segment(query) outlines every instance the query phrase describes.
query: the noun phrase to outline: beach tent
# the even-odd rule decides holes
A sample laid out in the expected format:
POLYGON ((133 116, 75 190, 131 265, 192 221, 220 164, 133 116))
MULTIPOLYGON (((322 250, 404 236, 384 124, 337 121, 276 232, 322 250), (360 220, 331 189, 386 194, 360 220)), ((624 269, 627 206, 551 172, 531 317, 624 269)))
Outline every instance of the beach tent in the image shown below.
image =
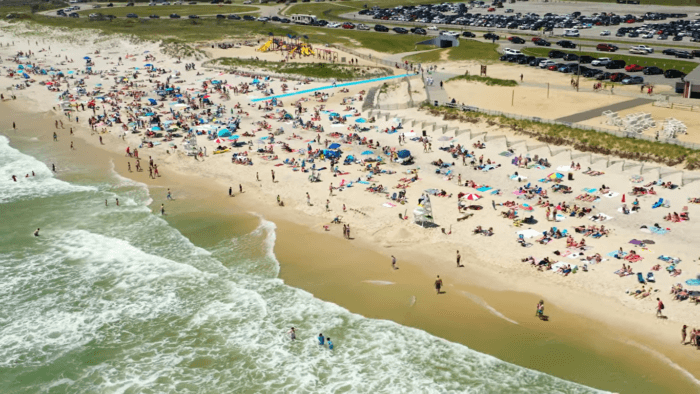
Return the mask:
POLYGON ((401 150, 397 152, 397 156, 401 159, 405 159, 410 157, 411 155, 410 151, 406 150, 401 150))
POLYGON ((150 98, 148 99, 150 104, 153 105, 157 105, 157 101, 154 99, 150 98))
POLYGON ((162 131, 162 129, 161 128, 157 126, 153 126, 151 129, 151 131, 162 131))
POLYGON ((228 129, 224 128, 224 129, 219 130, 217 134, 218 134, 219 137, 231 137, 232 135, 230 131, 228 129))
POLYGON ((91 58, 87 56, 86 56, 82 59, 87 60, 91 60, 91 58))
POLYGON ((329 149, 336 149, 340 148, 340 144, 336 143, 334 143, 329 146, 329 149))
POLYGON ((340 151, 325 149, 327 150, 323 150, 323 154, 328 158, 338 158, 341 156, 341 152, 340 151))

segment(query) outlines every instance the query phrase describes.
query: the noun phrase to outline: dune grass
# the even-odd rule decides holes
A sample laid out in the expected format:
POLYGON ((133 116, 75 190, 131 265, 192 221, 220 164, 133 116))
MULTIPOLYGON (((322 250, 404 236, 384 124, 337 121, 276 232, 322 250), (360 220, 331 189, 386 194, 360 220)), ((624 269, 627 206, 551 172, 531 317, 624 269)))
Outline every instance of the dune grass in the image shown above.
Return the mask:
POLYGON ((259 7, 254 7, 235 5, 224 5, 220 6, 216 5, 174 5, 169 6, 125 7, 91 9, 91 8, 78 11, 81 16, 86 16, 93 13, 100 13, 113 15, 117 17, 124 17, 130 13, 134 13, 143 18, 153 14, 163 17, 166 17, 174 13, 182 16, 195 15, 211 15, 222 14, 226 15, 236 13, 258 11, 259 7))
POLYGON ((238 67, 249 69, 296 75, 311 78, 332 78, 342 80, 354 79, 359 78, 385 76, 391 74, 391 70, 387 68, 377 67, 360 67, 342 64, 314 63, 291 63, 271 62, 252 59, 228 58, 219 58, 210 61, 209 64, 235 68, 238 67))
POLYGON ((510 80, 502 79, 472 75, 461 75, 459 76, 453 77, 447 80, 447 82, 465 80, 465 81, 476 82, 482 83, 488 86, 494 86, 513 87, 518 85, 518 82, 514 80, 510 80))
POLYGON ((404 57, 403 59, 411 62, 428 63, 432 63, 437 62, 446 58, 452 61, 469 60, 478 60, 487 63, 498 60, 499 56, 497 51, 498 45, 467 39, 460 39, 460 45, 457 47, 429 50, 425 52, 404 57))
POLYGON ((605 155, 609 155, 632 160, 661 163, 670 166, 682 165, 687 169, 691 170, 700 168, 700 151, 672 144, 667 143, 620 137, 610 134, 589 130, 584 130, 561 125, 543 123, 527 120, 518 120, 499 115, 490 115, 478 112, 465 112, 454 108, 425 105, 421 108, 426 110, 433 115, 441 116, 446 120, 461 120, 466 122, 485 121, 492 125, 498 125, 529 136, 539 141, 555 145, 566 145, 583 152, 590 152, 605 155))

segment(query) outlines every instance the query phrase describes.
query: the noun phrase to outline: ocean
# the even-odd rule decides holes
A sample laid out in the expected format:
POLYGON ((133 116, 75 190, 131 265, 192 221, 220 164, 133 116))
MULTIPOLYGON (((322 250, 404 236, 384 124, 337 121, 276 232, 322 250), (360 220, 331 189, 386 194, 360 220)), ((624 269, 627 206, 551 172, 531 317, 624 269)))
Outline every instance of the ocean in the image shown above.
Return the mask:
POLYGON ((601 391, 502 361, 416 329, 385 320, 366 318, 284 283, 279 277, 280 263, 274 255, 275 224, 260 217, 254 230, 233 238, 204 234, 206 247, 196 245, 159 215, 146 185, 123 178, 113 171, 102 176, 72 176, 70 182, 56 178, 50 168, 38 159, 11 147, 7 138, 0 135, 0 305, 0 393, 466 393, 597 393, 601 391), (318 333, 332 338, 335 349, 317 345, 318 333), (294 325, 298 339, 292 342, 287 332, 294 325), (40 227, 40 236, 34 238, 33 231, 40 227))

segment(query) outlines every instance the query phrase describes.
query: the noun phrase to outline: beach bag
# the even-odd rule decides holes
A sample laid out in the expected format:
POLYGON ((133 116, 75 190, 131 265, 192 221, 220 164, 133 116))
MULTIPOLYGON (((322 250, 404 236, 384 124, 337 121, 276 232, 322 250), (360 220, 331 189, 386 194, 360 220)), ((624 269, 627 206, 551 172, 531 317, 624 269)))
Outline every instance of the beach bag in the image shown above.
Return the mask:
POLYGON ((661 302, 660 308, 661 310, 665 309, 665 305, 662 303, 661 302))

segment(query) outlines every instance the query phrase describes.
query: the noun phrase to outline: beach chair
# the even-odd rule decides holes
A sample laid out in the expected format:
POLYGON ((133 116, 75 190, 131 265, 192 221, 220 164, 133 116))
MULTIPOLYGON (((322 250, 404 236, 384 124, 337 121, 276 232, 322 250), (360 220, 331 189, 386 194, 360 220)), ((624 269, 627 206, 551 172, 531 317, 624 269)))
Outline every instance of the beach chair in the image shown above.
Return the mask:
POLYGON ((646 277, 646 281, 648 282, 655 283, 655 277, 653 273, 654 272, 648 272, 646 277))
POLYGON ((642 273, 640 272, 638 273, 637 274, 637 278, 639 283, 642 284, 646 284, 646 282, 642 273))
POLYGON ((654 209, 659 207, 663 205, 664 200, 663 198, 659 198, 659 200, 655 203, 653 204, 652 208, 654 209))
POLYGON ((663 202, 662 206, 666 208, 670 208, 670 200, 666 199, 663 202))
POLYGON ((394 192, 391 197, 391 200, 395 201, 397 198, 397 194, 398 193, 394 192))

